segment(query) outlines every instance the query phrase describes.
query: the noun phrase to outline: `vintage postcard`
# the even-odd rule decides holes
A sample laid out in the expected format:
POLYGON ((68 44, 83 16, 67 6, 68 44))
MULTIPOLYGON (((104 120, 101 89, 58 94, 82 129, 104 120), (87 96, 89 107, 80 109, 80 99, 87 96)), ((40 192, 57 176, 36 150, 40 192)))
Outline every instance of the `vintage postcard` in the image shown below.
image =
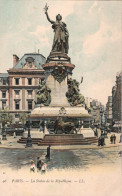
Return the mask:
POLYGON ((122 1, 62 0, 0 0, 0 44, 1 48, 0 57, 0 196, 7 196, 94 196, 118 196, 122 195, 122 134, 121 130, 122 122, 121 92, 122 86, 122 81, 121 58, 122 58, 121 11, 122 1))

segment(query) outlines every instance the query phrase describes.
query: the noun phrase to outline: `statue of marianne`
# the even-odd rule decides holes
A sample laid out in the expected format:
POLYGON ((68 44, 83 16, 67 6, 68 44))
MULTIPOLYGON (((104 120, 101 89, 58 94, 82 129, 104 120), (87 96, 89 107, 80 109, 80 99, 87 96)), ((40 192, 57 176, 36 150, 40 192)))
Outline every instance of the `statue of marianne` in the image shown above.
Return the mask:
POLYGON ((62 17, 59 13, 56 17, 56 21, 54 21, 50 20, 47 10, 48 10, 48 7, 46 3, 44 10, 45 10, 46 17, 47 15, 47 19, 52 25, 53 30, 54 28, 54 37, 52 49, 52 52, 62 52, 67 54, 68 52, 69 47, 68 40, 69 34, 65 23, 61 21, 62 19, 62 17))

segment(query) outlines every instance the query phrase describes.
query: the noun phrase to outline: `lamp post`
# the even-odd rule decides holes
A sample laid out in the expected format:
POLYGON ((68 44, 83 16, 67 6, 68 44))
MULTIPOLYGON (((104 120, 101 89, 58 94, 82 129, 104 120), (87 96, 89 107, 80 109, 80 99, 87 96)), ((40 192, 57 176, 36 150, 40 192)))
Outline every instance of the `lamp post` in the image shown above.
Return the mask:
POLYGON ((32 147, 32 141, 30 131, 30 114, 28 114, 28 133, 27 140, 26 147, 32 147))

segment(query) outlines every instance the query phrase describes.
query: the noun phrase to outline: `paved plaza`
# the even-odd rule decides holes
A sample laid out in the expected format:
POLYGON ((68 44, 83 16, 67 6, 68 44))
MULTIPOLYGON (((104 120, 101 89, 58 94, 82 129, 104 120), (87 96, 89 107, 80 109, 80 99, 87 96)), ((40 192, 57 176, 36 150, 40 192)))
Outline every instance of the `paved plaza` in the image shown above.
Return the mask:
POLYGON ((37 157, 39 157, 47 164, 47 168, 48 170, 55 169, 62 169, 69 168, 74 169, 72 168, 89 169, 92 165, 111 164, 120 164, 121 158, 119 153, 122 149, 122 147, 121 143, 119 143, 120 136, 121 135, 116 133, 116 144, 111 144, 110 141, 110 136, 114 133, 109 133, 107 138, 105 140, 105 146, 98 146, 97 144, 89 145, 80 145, 58 146, 51 146, 51 158, 49 162, 45 157, 47 150, 47 146, 41 146, 33 145, 33 147, 29 148, 25 148, 25 144, 21 144, 17 143, 17 141, 20 137, 20 136, 15 138, 11 136, 7 136, 7 140, 5 141, 2 140, 2 144, 0 144, 0 165, 3 167, 8 167, 12 169, 19 170, 24 168, 28 170, 30 165, 30 160, 34 160, 35 165, 37 161, 37 157))
POLYGON ((107 148, 95 149, 67 149, 51 149, 51 157, 50 161, 45 158, 46 152, 46 150, 42 149, 34 150, 36 149, 7 149, 1 148, 0 151, 0 158, 1 156, 0 163, 1 167, 4 168, 8 167, 14 170, 28 169, 29 171, 30 164, 30 160, 34 160, 35 164, 37 161, 37 157, 40 157, 47 165, 47 170, 58 169, 81 169, 85 170, 90 168, 92 166, 106 164, 114 165, 115 164, 120 164, 120 162, 121 158, 119 153, 120 151, 120 146, 116 147, 107 148))

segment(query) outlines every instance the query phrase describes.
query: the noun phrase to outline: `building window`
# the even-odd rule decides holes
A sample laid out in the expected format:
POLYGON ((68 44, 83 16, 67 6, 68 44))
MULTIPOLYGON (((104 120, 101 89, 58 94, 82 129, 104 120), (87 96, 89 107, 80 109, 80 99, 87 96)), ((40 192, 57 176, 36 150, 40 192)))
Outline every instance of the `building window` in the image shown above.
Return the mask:
POLYGON ((6 107, 6 101, 3 101, 2 104, 2 109, 4 110, 6 107))
POLYGON ((18 98, 19 97, 19 93, 20 91, 19 90, 15 90, 15 97, 18 98))
POLYGON ((15 78, 15 84, 18 85, 19 85, 19 78, 15 78))
POLYGON ((6 85, 7 82, 6 79, 3 79, 2 83, 4 84, 2 85, 6 85))
POLYGON ((32 96, 32 90, 28 90, 28 98, 31 98, 32 96))
POLYGON ((32 101, 29 101, 28 104, 28 110, 31 110, 32 108, 32 101))
POLYGON ((2 98, 6 98, 6 91, 2 91, 2 98))
POLYGON ((32 78, 28 78, 28 85, 32 85, 32 78))
POLYGON ((18 110, 20 109, 19 106, 20 105, 19 102, 15 102, 15 109, 18 110))
POLYGON ((28 90, 28 95, 32 95, 32 90, 28 90))

